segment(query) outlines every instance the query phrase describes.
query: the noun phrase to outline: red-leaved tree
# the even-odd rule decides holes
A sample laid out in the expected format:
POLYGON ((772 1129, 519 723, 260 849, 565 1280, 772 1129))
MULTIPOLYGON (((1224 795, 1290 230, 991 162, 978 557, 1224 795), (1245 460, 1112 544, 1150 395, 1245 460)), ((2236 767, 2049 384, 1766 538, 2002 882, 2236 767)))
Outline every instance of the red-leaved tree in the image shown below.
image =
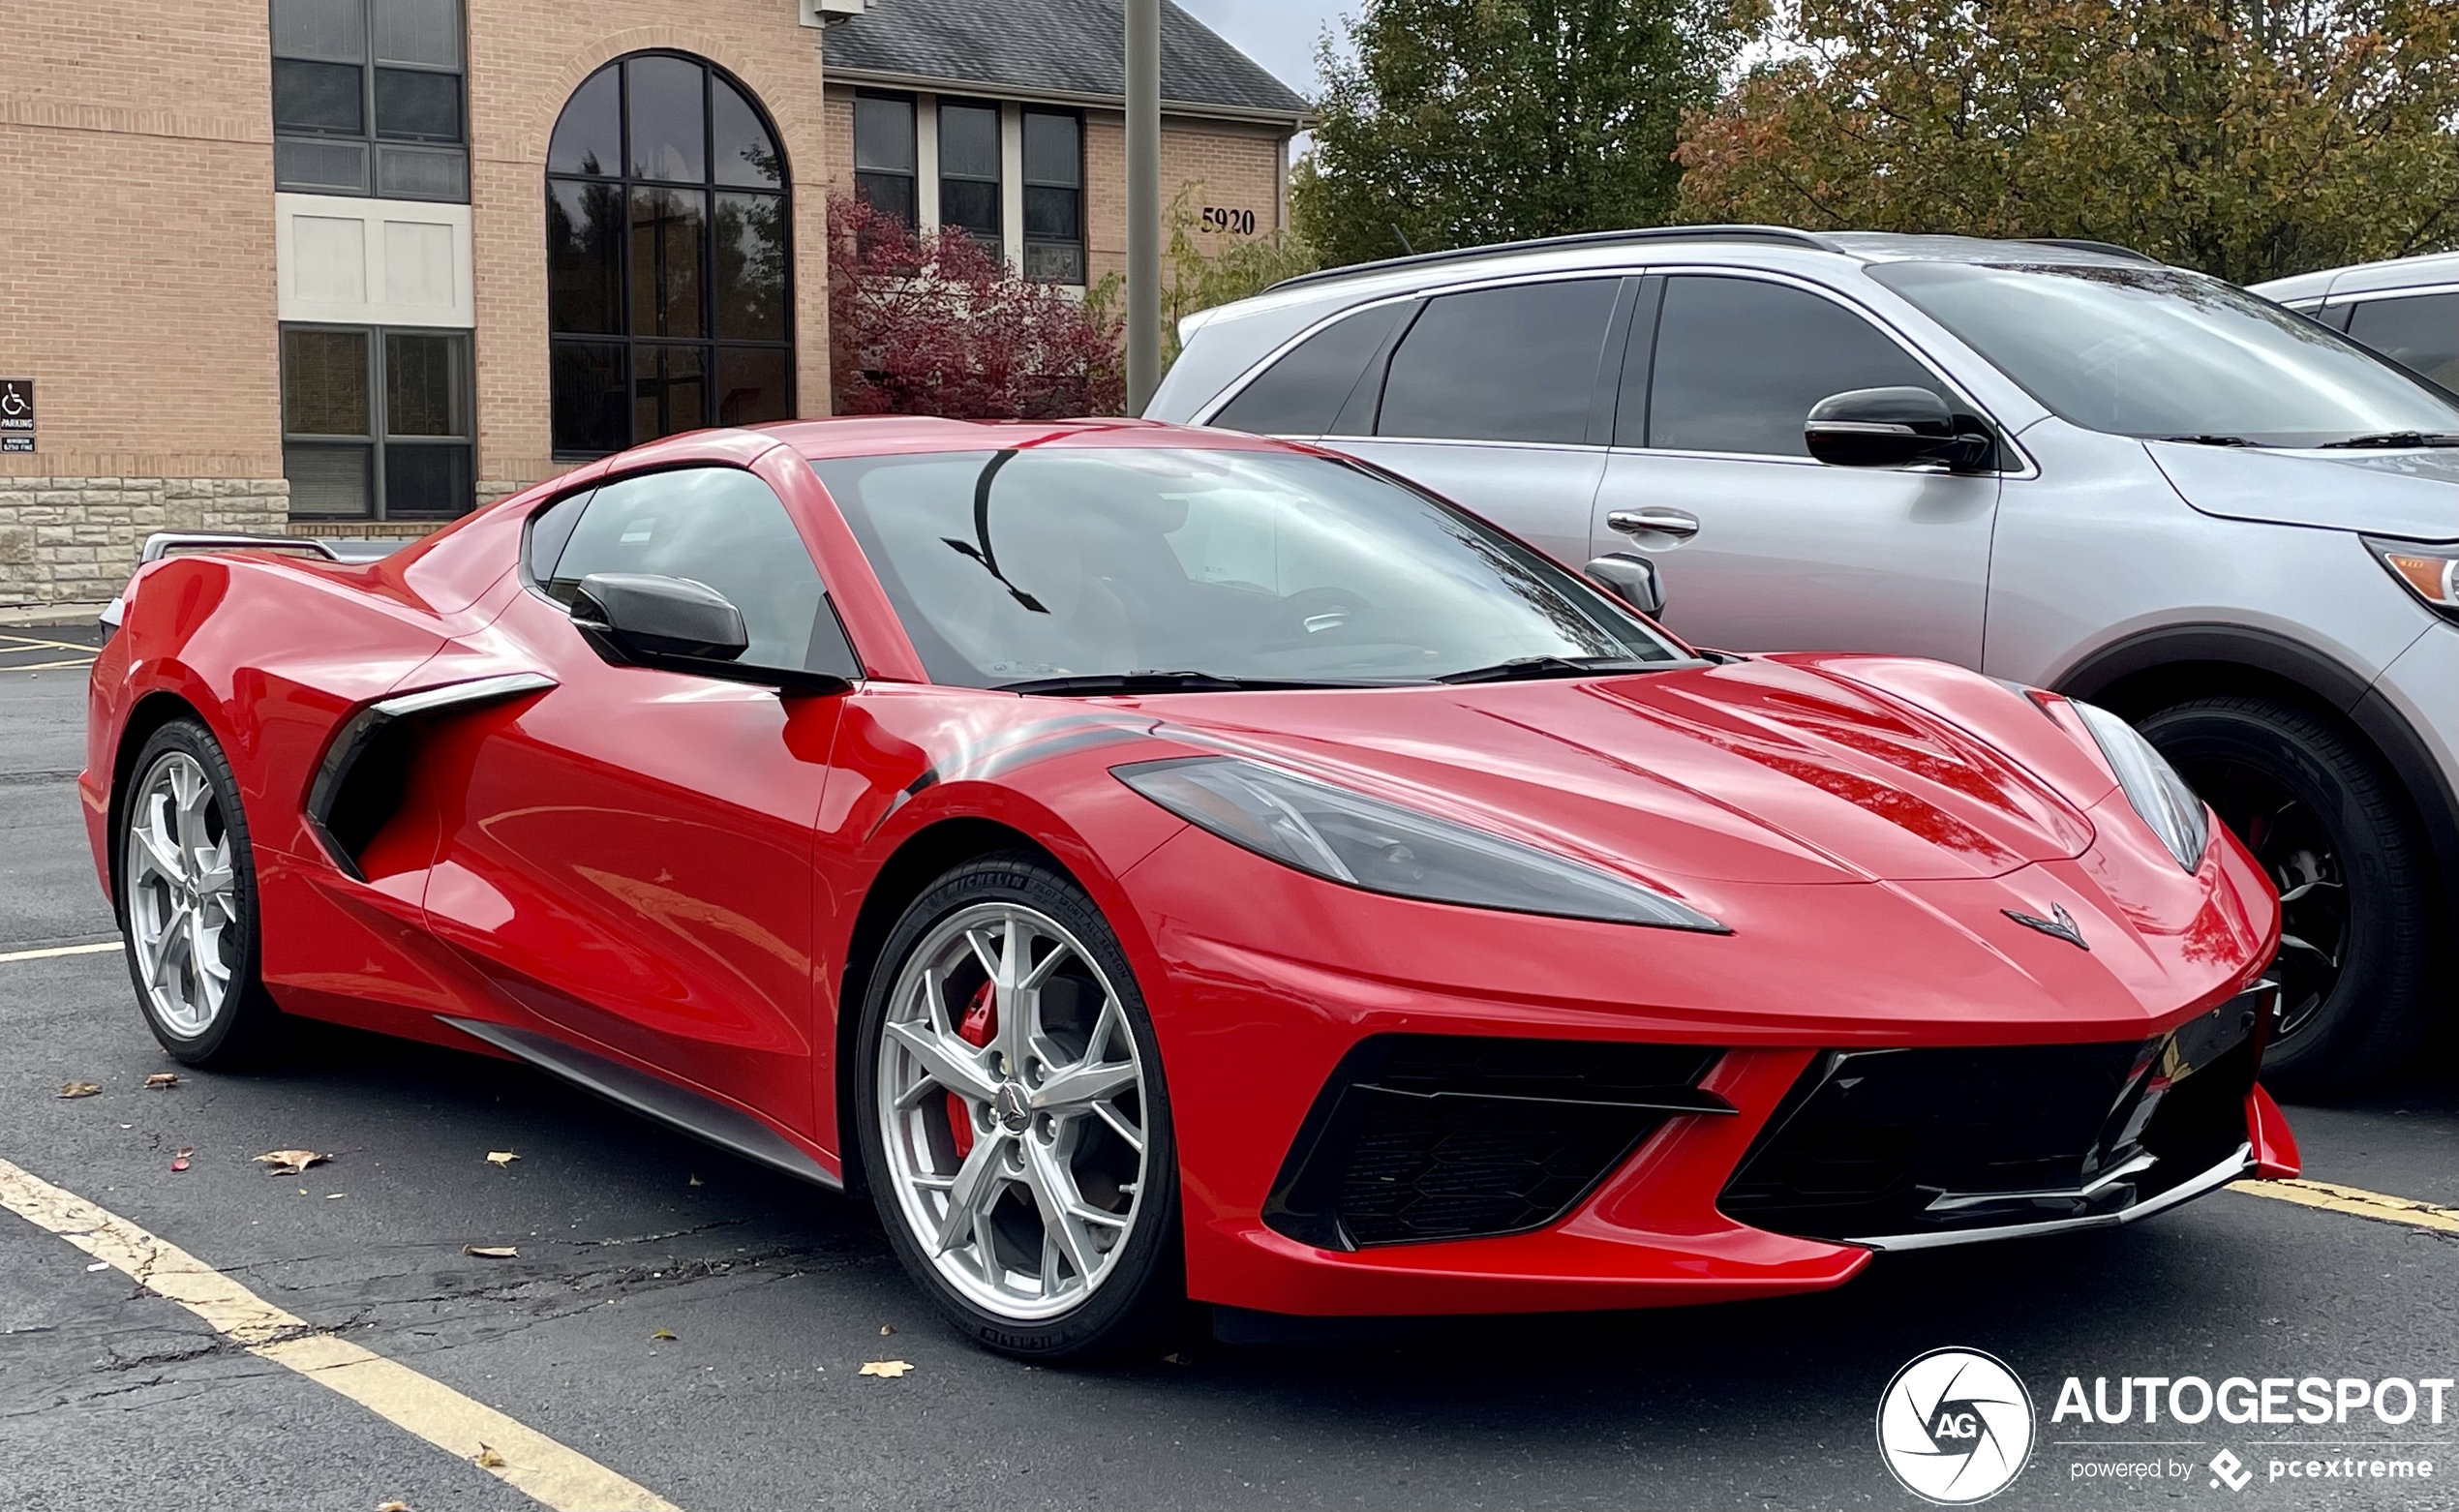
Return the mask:
POLYGON ((1086 300, 1052 285, 1025 280, 962 230, 916 236, 902 222, 848 196, 830 198, 830 317, 834 409, 838 414, 909 413, 966 418, 1043 418, 1121 412, 1125 407, 1120 320, 1101 300, 1086 300))

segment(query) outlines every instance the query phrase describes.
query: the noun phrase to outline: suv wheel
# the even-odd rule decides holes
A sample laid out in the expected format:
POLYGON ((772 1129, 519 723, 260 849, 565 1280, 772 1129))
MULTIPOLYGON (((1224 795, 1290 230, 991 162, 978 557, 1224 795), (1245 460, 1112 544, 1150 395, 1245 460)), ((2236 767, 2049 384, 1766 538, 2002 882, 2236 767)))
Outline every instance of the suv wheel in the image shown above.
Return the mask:
POLYGON ((2262 1069, 2264 1082, 2283 1092, 2309 1094, 2381 1076, 2416 1046, 2425 1025, 2430 883, 2421 847, 2393 779, 2372 753, 2333 723, 2294 706, 2260 697, 2232 696, 2190 701, 2159 711, 2139 722, 2141 732, 2204 798, 2270 876, 2282 896, 2283 937, 2275 974, 2282 986, 2282 1020, 2274 1027, 2262 1069))

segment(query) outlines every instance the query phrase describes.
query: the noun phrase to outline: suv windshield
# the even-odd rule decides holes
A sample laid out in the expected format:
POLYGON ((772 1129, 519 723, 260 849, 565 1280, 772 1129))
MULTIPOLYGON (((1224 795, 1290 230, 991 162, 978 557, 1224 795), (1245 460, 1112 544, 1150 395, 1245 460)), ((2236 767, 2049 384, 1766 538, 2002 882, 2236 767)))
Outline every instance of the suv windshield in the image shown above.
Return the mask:
POLYGON ((1907 261, 1871 266, 1868 273, 1943 324, 2062 418, 2089 429, 2147 438, 2176 438, 2274 446, 2316 446, 2358 437, 2459 432, 2459 404, 2335 333, 2215 279, 2172 269, 2077 264, 2003 265, 1907 261))
POLYGON ((935 681, 984 687, 1147 673, 1199 673, 1219 681, 1185 684, 1413 682, 1531 658, 1552 668, 1586 658, 1673 664, 1688 655, 1598 590, 1461 512, 1369 471, 1326 458, 1255 450, 1051 448, 821 459, 812 466, 851 525, 935 681))

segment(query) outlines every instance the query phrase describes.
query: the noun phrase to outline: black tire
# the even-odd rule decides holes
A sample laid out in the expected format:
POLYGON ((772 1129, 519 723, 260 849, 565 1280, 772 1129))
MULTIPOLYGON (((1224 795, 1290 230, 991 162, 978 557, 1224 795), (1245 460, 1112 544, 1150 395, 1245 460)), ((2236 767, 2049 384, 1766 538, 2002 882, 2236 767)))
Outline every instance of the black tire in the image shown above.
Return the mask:
POLYGON ((121 801, 113 842, 118 872, 117 908, 125 957, 139 1009, 156 1039, 175 1060, 192 1067, 228 1070, 258 1062, 277 1045, 287 1022, 263 985, 259 973, 261 938, 258 886, 247 821, 240 800, 238 783, 219 743, 201 721, 180 717, 163 725, 148 738, 132 768, 129 787, 121 801), (132 874, 127 856, 133 828, 142 820, 145 797, 157 772, 179 757, 200 767, 213 798, 208 832, 229 843, 231 918, 218 930, 217 954, 229 979, 218 1012, 194 1034, 167 1020, 145 981, 131 909, 147 905, 138 893, 152 884, 132 874))
POLYGON ((2262 1079, 2276 1091, 2307 1097, 2373 1080, 2396 1069, 2420 1044, 2429 1022, 2430 923, 2435 889, 2415 821, 2394 777, 2355 737, 2322 715, 2284 702, 2254 696, 2225 696, 2184 702, 2150 714, 2138 726, 2251 850, 2283 894, 2284 943, 2277 971, 2284 988, 2283 1018, 2266 1052, 2262 1079))
POLYGON ((1045 1364, 1087 1364, 1165 1349, 1187 1322, 1178 1170, 1169 1099, 1157 1040, 1127 957, 1091 897, 1034 852, 1014 852, 980 858, 956 867, 925 891, 901 916, 868 975, 853 1076, 862 1164, 883 1225, 903 1266, 945 1316, 975 1342, 1001 1354, 1045 1364), (899 1201, 881 1111, 880 1057, 893 997, 909 962, 934 929, 956 913, 986 903, 1019 904, 1063 925, 1094 958, 1123 1010, 1142 1069, 1143 1176, 1132 1222, 1099 1285, 1069 1311, 1044 1320, 1001 1316, 962 1293, 938 1272, 899 1201))

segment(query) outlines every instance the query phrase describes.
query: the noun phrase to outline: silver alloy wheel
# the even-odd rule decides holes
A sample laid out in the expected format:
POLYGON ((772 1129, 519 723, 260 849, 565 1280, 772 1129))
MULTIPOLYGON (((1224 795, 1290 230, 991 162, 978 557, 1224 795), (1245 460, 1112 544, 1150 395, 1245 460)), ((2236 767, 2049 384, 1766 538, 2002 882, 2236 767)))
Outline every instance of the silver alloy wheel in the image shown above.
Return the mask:
POLYGON ((176 749, 162 756, 149 768, 129 806, 123 872, 128 929, 146 1004, 164 1029, 182 1040, 201 1037, 212 1027, 230 998, 238 912, 229 832, 208 774, 195 757, 176 749))
POLYGON ((1017 903, 987 902, 962 908, 931 928, 908 957, 889 1001, 875 1070, 883 1144, 899 1209, 938 1274, 967 1300, 1007 1320, 1043 1320, 1075 1309, 1108 1279, 1133 1231, 1144 1183, 1145 1101, 1142 1066, 1124 1005, 1090 952, 1054 919, 1017 903))

